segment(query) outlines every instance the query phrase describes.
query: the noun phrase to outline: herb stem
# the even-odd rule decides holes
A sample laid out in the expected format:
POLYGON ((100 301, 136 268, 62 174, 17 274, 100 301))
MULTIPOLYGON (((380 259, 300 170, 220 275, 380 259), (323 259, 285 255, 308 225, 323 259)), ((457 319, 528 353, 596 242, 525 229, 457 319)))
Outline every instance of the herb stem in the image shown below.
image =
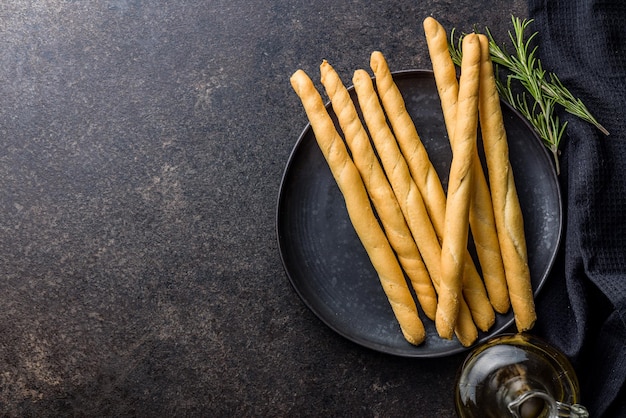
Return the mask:
MULTIPOLYGON (((508 32, 515 53, 509 53, 504 46, 500 47, 488 29, 485 30, 489 40, 490 54, 498 76, 502 67, 506 70, 504 77, 496 77, 498 91, 501 97, 527 119, 553 155, 557 173, 560 173, 559 156, 559 148, 568 122, 561 122, 557 115, 557 104, 566 111, 593 125, 606 135, 610 134, 593 116, 584 104, 571 93, 554 73, 546 72, 543 68, 541 62, 536 56, 538 47, 532 46, 538 31, 525 38, 527 27, 532 23, 532 19, 522 19, 512 16, 513 31, 508 32), (517 86, 522 87, 523 93, 513 93, 520 90, 517 86), (533 102, 529 105, 528 95, 533 102)), ((461 49, 462 35, 455 44, 454 29, 452 29, 449 46, 450 53, 454 63, 460 65, 462 57, 461 49)))

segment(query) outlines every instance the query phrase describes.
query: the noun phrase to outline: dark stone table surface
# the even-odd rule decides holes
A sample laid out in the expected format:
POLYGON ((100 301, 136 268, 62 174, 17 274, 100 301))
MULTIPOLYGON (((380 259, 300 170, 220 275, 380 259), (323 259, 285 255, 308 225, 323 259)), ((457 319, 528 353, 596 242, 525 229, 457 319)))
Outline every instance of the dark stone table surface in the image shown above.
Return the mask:
POLYGON ((353 1, 133 0, 11 0, 0 4, 0 410, 3 416, 28 417, 67 416, 217 416, 454 417, 452 393, 454 377, 463 355, 434 360, 398 358, 363 348, 335 334, 305 307, 290 285, 280 260, 275 231, 276 202, 283 170, 292 149, 307 120, 288 78, 298 67, 315 76, 322 59, 328 59, 346 80, 356 68, 366 66, 372 50, 382 50, 393 70, 430 67, 421 23, 430 14, 448 27, 470 32, 475 25, 491 27, 496 37, 506 37, 511 15, 526 17, 525 0, 400 0, 389 2, 353 1))

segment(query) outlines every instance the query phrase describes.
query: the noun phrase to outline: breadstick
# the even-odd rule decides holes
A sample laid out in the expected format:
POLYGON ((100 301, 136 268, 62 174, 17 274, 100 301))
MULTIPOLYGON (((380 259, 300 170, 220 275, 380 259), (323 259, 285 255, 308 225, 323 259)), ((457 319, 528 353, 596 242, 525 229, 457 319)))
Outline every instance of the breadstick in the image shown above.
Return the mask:
POLYGON ((463 287, 462 279, 464 255, 467 248, 469 227, 469 209, 473 188, 472 170, 473 156, 475 151, 478 119, 478 102, 480 58, 480 44, 474 33, 465 37, 463 41, 463 56, 459 89, 458 108, 453 146, 453 153, 448 186, 441 263, 442 275, 436 321, 438 329, 442 335, 452 335, 459 309, 459 300, 463 287))
MULTIPOLYGON (((441 253, 440 243, 430 220, 421 195, 417 186, 411 177, 407 164, 387 123, 385 115, 376 92, 371 78, 365 70, 356 70, 353 76, 353 82, 361 111, 375 147, 409 228, 416 242, 436 290, 439 285, 441 253)), ((467 304, 462 300, 463 306, 459 313, 459 318, 455 332, 460 342, 466 346, 471 344, 477 339, 477 331, 467 304)))
POLYGON ((428 49, 434 76, 441 103, 445 124, 451 141, 452 137, 450 130, 454 129, 456 113, 456 107, 458 99, 458 84, 456 70, 448 49, 448 43, 446 31, 438 21, 431 17, 427 17, 423 23, 428 49))
POLYGON ((399 264, 386 236, 374 214, 366 191, 357 169, 349 156, 344 143, 326 109, 321 97, 308 75, 302 70, 298 70, 290 78, 291 85, 301 100, 320 148, 344 197, 348 213, 354 228, 378 274, 382 286, 405 338, 411 344, 418 345, 425 340, 425 329, 418 315, 418 311, 399 264))
POLYGON ((320 66, 321 81, 330 99, 346 142, 351 152, 354 163, 360 173, 368 193, 385 231, 390 244, 397 254, 400 263, 411 282, 419 302, 425 313, 430 319, 434 319, 437 306, 437 299, 433 285, 413 237, 408 227, 398 202, 373 149, 368 134, 362 124, 353 102, 348 91, 342 83, 339 76, 330 64, 325 59, 320 66))
POLYGON ((397 141, 409 167, 412 176, 422 195, 429 214, 436 231, 443 231, 443 216, 445 212, 446 196, 437 173, 430 160, 427 152, 417 132, 414 124, 405 106, 404 100, 392 77, 382 52, 375 51, 371 54, 370 65, 376 77, 376 85, 381 102, 386 113, 397 141))
POLYGON ((468 305, 465 300, 466 299, 460 298, 459 311, 455 326, 455 334, 460 343, 465 347, 468 347, 476 341, 478 337, 478 333, 475 322, 474 322, 468 305))
POLYGON ((512 308, 514 313, 517 329, 521 332, 532 328, 536 319, 536 315, 529 269, 523 219, 509 158, 508 144, 498 95, 489 51, 488 40, 485 35, 479 35, 482 50, 481 65, 481 77, 479 99, 479 110, 481 129, 492 197, 495 218, 512 308))
MULTIPOLYGON (((488 296, 494 309, 500 313, 504 313, 509 310, 510 304, 501 252, 497 234, 490 192, 478 153, 475 151, 472 163, 474 188, 470 209, 470 227, 488 296)), ((432 17, 427 17, 423 24, 434 75, 441 103, 445 123, 451 143, 454 139, 454 133, 458 95, 458 84, 455 67, 449 52, 446 32, 442 25, 432 17)))
MULTIPOLYGON (((446 196, 437 174, 420 139, 412 120, 406 109, 403 98, 394 81, 386 61, 382 53, 378 51, 374 51, 371 56, 370 65, 375 74, 378 93, 398 143, 407 163, 412 177, 419 189, 424 200, 430 218, 440 241, 443 235, 443 229, 446 206, 446 196)), ((466 249, 463 282, 463 291, 475 322, 481 330, 487 330, 495 321, 495 315, 490 305, 484 285, 469 252, 466 249)))

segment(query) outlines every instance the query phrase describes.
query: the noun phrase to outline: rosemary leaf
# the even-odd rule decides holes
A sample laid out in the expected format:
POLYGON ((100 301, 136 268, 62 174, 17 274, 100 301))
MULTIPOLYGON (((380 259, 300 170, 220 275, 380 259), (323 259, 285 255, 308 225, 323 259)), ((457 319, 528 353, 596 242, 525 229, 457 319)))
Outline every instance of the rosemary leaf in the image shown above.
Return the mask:
MULTIPOLYGON (((513 32, 509 31, 509 36, 514 52, 510 53, 496 42, 489 29, 485 28, 489 40, 490 54, 495 67, 497 88, 501 97, 527 119, 553 155, 557 172, 560 173, 559 160, 560 146, 567 124, 560 121, 557 115, 558 105, 568 112, 593 125, 607 136, 609 132, 597 121, 584 104, 571 93, 554 73, 545 71, 537 55, 538 47, 532 45, 539 32, 534 32, 526 37, 527 28, 532 23, 532 19, 522 19, 512 16, 513 32)), ((451 30, 449 48, 453 62, 460 67, 462 57, 461 48, 463 34, 455 40, 455 29, 451 30)))

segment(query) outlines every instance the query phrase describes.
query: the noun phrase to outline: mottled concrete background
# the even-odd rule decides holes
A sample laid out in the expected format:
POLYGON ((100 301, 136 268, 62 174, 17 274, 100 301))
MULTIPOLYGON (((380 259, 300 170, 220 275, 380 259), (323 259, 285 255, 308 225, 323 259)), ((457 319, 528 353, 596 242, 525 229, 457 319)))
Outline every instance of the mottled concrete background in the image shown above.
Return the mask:
POLYGON ((299 67, 314 75, 323 57, 329 59, 344 78, 367 64, 371 50, 383 50, 393 70, 429 67, 421 21, 432 14, 446 26, 468 31, 476 24, 489 26, 502 38, 510 27, 510 15, 526 16, 524 0, 339 1, 147 0, 11 0, 0 3, 0 411, 6 416, 385 416, 453 416, 452 383, 461 357, 430 361, 400 359, 366 350, 337 336, 308 311, 291 288, 280 262, 274 230, 277 193, 284 165, 307 119, 287 79, 299 67))

